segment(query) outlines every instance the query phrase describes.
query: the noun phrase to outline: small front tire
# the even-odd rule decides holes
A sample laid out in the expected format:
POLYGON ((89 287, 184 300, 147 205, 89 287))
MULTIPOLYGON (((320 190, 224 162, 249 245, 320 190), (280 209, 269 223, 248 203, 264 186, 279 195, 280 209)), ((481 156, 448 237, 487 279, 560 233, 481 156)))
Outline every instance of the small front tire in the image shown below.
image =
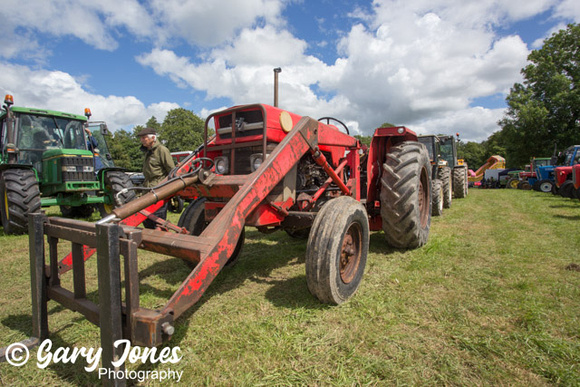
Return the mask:
POLYGON ((323 303, 338 305, 348 300, 357 290, 361 282, 366 264, 369 244, 369 226, 367 212, 362 204, 350 197, 345 196, 331 200, 324 205, 316 217, 311 230, 306 251, 306 275, 308 290, 323 303))

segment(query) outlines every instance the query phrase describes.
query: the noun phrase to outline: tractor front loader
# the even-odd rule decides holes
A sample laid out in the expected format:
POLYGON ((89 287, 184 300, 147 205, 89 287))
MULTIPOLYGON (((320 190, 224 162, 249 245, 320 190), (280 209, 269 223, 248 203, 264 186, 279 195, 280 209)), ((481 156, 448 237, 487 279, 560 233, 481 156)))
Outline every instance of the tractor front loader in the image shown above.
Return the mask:
POLYGON ((292 237, 308 237, 305 264, 308 289, 321 303, 342 304, 357 291, 363 276, 369 245, 369 232, 383 229, 387 243, 396 248, 417 248, 427 243, 431 216, 431 168, 426 148, 418 142, 416 134, 404 127, 380 128, 375 131, 368 153, 363 153, 359 142, 348 134, 348 128, 336 119, 344 131, 331 124, 300 116, 266 105, 243 105, 212 114, 206 121, 204 145, 176 167, 165 181, 148 193, 113 210, 111 214, 96 223, 49 217, 39 214, 32 215, 29 229, 33 312, 33 338, 26 343, 32 345, 48 336, 47 301, 53 300, 84 315, 87 319, 100 327, 103 352, 103 368, 117 369, 112 362, 122 349, 114 346, 116 340, 123 338, 135 345, 155 347, 169 340, 173 334, 175 320, 196 303, 223 268, 237 259, 244 241, 244 227, 254 227, 265 233, 283 229, 292 237), (194 268, 164 306, 156 310, 141 308, 139 302, 138 248, 180 258, 190 263, 194 268), (192 199, 176 225, 157 218, 156 230, 135 227, 176 194, 186 199, 192 199), (85 261, 97 251, 99 305, 86 298, 85 261), (63 241, 72 241, 72 252, 59 261, 57 245, 63 241), (73 271, 73 289, 65 289, 60 282, 60 275, 73 271), (210 139, 208 127, 213 121, 216 135, 210 139), (48 262, 45 262, 45 241, 48 242, 48 262))

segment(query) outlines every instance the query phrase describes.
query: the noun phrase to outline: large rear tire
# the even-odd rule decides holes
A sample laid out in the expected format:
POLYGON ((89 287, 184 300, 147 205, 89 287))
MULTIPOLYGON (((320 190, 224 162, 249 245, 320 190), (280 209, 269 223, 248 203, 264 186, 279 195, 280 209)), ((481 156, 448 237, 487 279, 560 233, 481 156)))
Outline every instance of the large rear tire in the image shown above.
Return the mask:
MULTIPOLYGON (((205 221, 205 206, 206 198, 201 197, 191 202, 182 213, 178 222, 178 227, 185 227, 188 231, 190 235, 199 236, 207 226, 210 223, 205 221)), ((243 228, 234 251, 225 266, 233 266, 239 258, 245 239, 245 229, 243 228)))
POLYGON ((443 191, 442 182, 437 179, 432 181, 432 195, 431 199, 432 203, 432 216, 441 216, 443 212, 443 191))
POLYGON ((451 169, 448 167, 444 167, 439 169, 438 170, 438 179, 441 180, 443 192, 443 208, 450 208, 452 203, 453 190, 452 189, 451 169))
POLYGON ((133 188, 133 184, 129 177, 126 173, 119 171, 109 171, 105 172, 104 181, 104 190, 106 194, 110 196, 112 203, 108 204, 103 203, 99 205, 99 211, 102 218, 112 213, 112 210, 118 206, 116 203, 115 198, 117 195, 122 205, 136 198, 135 191, 128 188, 133 188), (130 189, 118 195, 121 192, 126 188, 130 189))
POLYGON ((23 234, 28 232, 28 214, 39 212, 41 208, 40 189, 34 171, 29 169, 9 169, 2 172, 0 179, 0 194, 1 202, 0 206, 1 220, 5 234, 23 234))
POLYGON ((574 198, 573 194, 574 186, 573 182, 570 180, 566 180, 560 187, 558 192, 562 197, 567 198, 573 199, 574 198))
POLYGON ((388 244, 397 248, 416 248, 422 246, 427 242, 429 234, 431 217, 431 188, 430 175, 431 167, 427 150, 424 145, 417 142, 407 141, 396 145, 391 148, 383 165, 380 194, 382 226, 388 244))
POLYGON ((468 193, 468 182, 467 167, 462 166, 453 169, 453 191, 455 198, 465 198, 468 193))
POLYGON ((358 289, 365 269, 369 244, 369 226, 367 212, 362 204, 350 197, 344 196, 328 201, 322 208, 315 218, 309 237, 306 253, 306 276, 308 288, 312 294, 324 303, 339 305, 349 299, 358 289))

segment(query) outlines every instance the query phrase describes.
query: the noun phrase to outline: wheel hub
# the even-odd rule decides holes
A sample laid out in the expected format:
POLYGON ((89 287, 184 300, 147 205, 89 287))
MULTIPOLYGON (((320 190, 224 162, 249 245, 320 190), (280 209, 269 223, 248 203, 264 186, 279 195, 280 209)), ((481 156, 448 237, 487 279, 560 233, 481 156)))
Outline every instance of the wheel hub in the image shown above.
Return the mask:
POLYGON ((343 239, 341 248, 340 265, 339 269, 340 271, 340 276, 343 282, 347 284, 353 280, 357 272, 360 261, 361 255, 362 230, 358 224, 354 223, 349 226, 349 227, 343 239))

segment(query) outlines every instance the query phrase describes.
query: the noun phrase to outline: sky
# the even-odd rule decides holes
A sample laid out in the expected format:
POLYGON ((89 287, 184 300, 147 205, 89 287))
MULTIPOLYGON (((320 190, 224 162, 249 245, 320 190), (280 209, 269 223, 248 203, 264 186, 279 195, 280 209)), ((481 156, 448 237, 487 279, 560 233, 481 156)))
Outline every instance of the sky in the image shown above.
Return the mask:
POLYGON ((83 114, 85 106, 93 112, 92 119, 106 121, 110 130, 126 129, 145 124, 152 115, 161 123, 169 110, 180 107, 190 110, 202 118, 219 109, 246 103, 273 103, 273 69, 279 66, 279 106, 292 112, 317 118, 331 116, 345 122, 354 134, 371 135, 375 128, 386 122, 409 127, 419 134, 460 133, 461 140, 481 142, 498 129, 497 121, 503 117, 506 107, 505 98, 513 84, 522 81, 521 71, 531 50, 541 48, 543 40, 568 24, 580 22, 580 1, 571 0, 146 0, 1 0, 0 93, 14 95, 15 105, 83 114))

